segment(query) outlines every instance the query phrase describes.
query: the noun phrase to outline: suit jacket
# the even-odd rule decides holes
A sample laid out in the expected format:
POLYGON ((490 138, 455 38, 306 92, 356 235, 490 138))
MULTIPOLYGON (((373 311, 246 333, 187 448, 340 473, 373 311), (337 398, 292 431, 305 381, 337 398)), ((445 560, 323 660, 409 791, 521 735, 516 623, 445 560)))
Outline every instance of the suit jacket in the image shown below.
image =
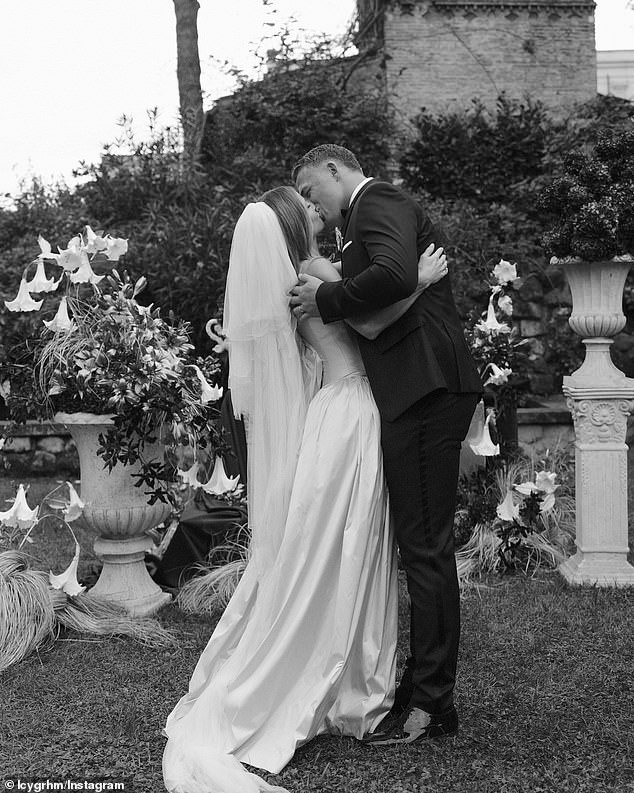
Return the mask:
MULTIPOLYGON (((342 227, 342 281, 322 283, 316 293, 317 304, 323 321, 329 323, 392 304, 412 294, 417 285, 419 256, 431 242, 439 244, 439 234, 417 203, 403 191, 387 182, 372 180, 360 190, 348 211, 342 227)), ((377 405, 383 418, 391 422, 417 401, 434 390, 441 389, 456 393, 478 393, 482 391, 482 383, 466 342, 451 290, 450 277, 446 276, 425 290, 402 317, 371 341, 357 334, 361 353, 377 405)))

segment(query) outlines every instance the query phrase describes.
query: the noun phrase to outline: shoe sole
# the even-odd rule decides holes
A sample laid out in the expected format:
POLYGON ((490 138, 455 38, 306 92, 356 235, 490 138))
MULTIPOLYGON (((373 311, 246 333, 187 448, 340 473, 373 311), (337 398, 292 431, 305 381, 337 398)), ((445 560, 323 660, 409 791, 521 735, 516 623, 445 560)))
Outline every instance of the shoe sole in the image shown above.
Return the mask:
POLYGON ((365 745, 374 747, 403 744, 401 745, 410 744, 422 740, 434 740, 452 736, 457 734, 458 728, 451 730, 445 731, 432 735, 425 735, 424 731, 410 734, 402 738, 387 738, 376 740, 369 739, 362 742, 365 745))

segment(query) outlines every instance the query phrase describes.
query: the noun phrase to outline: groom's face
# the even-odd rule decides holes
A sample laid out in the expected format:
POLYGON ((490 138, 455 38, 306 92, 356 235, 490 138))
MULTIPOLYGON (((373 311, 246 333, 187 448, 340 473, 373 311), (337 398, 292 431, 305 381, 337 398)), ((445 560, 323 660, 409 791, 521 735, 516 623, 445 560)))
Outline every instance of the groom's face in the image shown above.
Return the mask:
POLYGON ((334 228, 342 223, 341 209, 347 206, 345 190, 336 164, 326 162, 316 166, 302 168, 297 175, 296 182, 297 189, 304 199, 311 203, 322 219, 327 228, 334 228))

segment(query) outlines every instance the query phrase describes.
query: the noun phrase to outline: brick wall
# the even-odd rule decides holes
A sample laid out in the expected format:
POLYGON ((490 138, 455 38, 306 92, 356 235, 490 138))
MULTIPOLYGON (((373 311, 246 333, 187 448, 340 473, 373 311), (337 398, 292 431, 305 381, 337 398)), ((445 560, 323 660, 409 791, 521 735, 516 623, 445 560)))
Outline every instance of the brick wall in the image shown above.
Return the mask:
POLYGON ((382 37, 386 59, 387 94, 400 122, 404 124, 424 106, 435 112, 468 107, 475 96, 490 105, 503 90, 511 97, 521 98, 527 94, 542 101, 555 112, 576 102, 588 100, 596 94, 596 63, 593 4, 568 0, 525 2, 510 0, 461 2, 457 0, 433 2, 427 0, 394 1, 375 4, 375 14, 381 14, 381 23, 372 29, 382 37))

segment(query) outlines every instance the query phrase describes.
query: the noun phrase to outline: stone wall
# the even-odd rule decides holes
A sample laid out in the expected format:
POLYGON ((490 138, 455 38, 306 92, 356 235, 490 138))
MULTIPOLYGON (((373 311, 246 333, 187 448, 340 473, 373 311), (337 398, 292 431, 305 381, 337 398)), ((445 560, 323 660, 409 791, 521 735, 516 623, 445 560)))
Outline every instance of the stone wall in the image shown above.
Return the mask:
MULTIPOLYGON (((2 449, 2 466, 4 475, 13 478, 25 476, 46 476, 65 473, 71 476, 79 476, 79 461, 75 444, 67 430, 63 425, 41 422, 28 422, 8 437, 2 449)), ((8 421, 0 421, 0 434, 4 435, 9 425, 8 421)))

